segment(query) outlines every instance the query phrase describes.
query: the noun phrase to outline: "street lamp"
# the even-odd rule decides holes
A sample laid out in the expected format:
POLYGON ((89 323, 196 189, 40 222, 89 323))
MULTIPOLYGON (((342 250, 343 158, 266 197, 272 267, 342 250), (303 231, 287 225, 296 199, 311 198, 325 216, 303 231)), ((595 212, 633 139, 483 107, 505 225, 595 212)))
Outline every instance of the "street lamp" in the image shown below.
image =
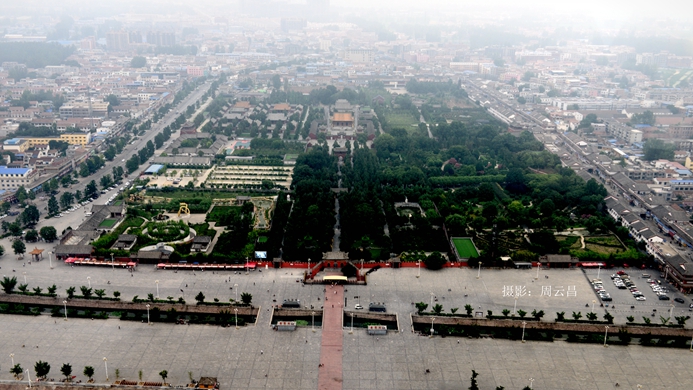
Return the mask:
POLYGON ((114 253, 110 253, 112 266, 112 270, 114 271, 114 253))
POLYGON ((540 267, 541 265, 541 263, 537 263, 537 274, 535 278, 535 280, 538 280, 540 267))
MULTIPOLYGON (((14 361, 14 353, 11 353, 9 356, 11 357, 12 365, 13 368, 15 364, 14 361)), ((353 327, 353 321, 352 323, 352 329, 353 327)))
POLYGON ((432 318, 431 321, 431 326, 429 338, 432 338, 434 333, 433 323, 434 323, 435 318, 432 318))
POLYGON ((533 384, 534 380, 533 378, 529 378, 530 384, 530 390, 533 389, 533 384))
POLYGON ((418 267, 418 273, 416 277, 419 278, 420 278, 421 263, 420 259, 417 263, 418 267))
POLYGON ((234 308, 235 316, 235 328, 238 329, 239 329, 238 325, 237 324, 237 317, 238 309, 236 308, 234 308))
POLYGON ((604 347, 607 347, 607 342, 608 332, 609 326, 605 326, 605 334, 604 347))
POLYGON ((107 358, 105 357, 103 357, 103 360, 105 365, 106 377, 106 381, 110 380, 109 379, 108 374, 107 362, 107 358))
POLYGON ((30 377, 30 373, 29 369, 26 369, 27 376, 28 382, 30 389, 32 386, 30 377))
POLYGON ((91 279, 89 275, 87 278, 88 283, 88 287, 91 288, 91 286, 90 279, 91 279))
POLYGON ((156 288, 157 291, 156 298, 159 299, 159 280, 155 280, 156 288))
POLYGON ((238 288, 237 290, 238 284, 234 284, 235 296, 235 301, 236 305, 238 301, 238 288))
MULTIPOLYGON (((353 325, 354 317, 354 313, 351 313, 351 331, 350 329, 349 334, 353 334, 353 325)), ((692 348, 691 350, 693 353, 693 341, 692 339, 691 348, 692 348)))
POLYGON ((25 284, 27 283, 26 272, 23 272, 23 275, 25 284))
POLYGON ((67 312, 66 305, 67 301, 65 300, 63 300, 64 308, 64 312, 65 316, 64 320, 66 321, 68 320, 67 316, 67 312))
POLYGON ((313 311, 311 312, 312 318, 312 332, 316 332, 314 325, 314 321, 315 311, 313 311))
POLYGON ((148 325, 151 325, 150 320, 150 315, 149 311, 150 309, 150 305, 148 304, 146 305, 147 313, 147 321, 148 325))
POLYGON ((592 306, 591 312, 593 313, 594 311, 594 307, 596 303, 596 300, 592 300, 593 305, 592 306))
POLYGON ((430 309, 433 310, 433 302, 434 294, 432 291, 430 294, 431 299, 430 297, 430 309))
POLYGON ((525 333, 525 327, 527 323, 525 322, 527 321, 523 321, 522 324, 523 328, 522 326, 522 337, 521 342, 524 343, 525 343, 524 337, 525 333))
POLYGON ((52 253, 54 252, 50 251, 49 252, 49 265, 50 269, 53 269, 52 262, 52 253))
POLYGON ((513 315, 516 314, 516 309, 518 298, 518 297, 516 294, 514 298, 515 299, 513 313, 513 315))
POLYGON ((597 279, 599 279, 600 271, 601 267, 601 263, 598 263, 598 270, 597 279))
POLYGON ((673 314, 674 304, 672 304, 670 305, 670 309, 669 318, 671 319, 673 314))
POLYGON ((479 261, 478 264, 478 273, 476 279, 480 279, 480 275, 481 261, 479 261))

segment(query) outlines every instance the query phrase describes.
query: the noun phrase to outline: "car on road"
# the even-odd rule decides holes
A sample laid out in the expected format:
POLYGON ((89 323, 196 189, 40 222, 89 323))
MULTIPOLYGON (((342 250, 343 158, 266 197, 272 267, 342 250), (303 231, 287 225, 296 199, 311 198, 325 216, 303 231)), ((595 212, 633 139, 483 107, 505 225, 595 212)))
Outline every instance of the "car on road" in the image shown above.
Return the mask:
POLYGON ((685 303, 684 299, 683 299, 679 297, 678 297, 673 300, 679 303, 685 303))
POLYGON ((363 308, 363 306, 359 304, 356 304, 355 307, 356 310, 362 310, 363 308))

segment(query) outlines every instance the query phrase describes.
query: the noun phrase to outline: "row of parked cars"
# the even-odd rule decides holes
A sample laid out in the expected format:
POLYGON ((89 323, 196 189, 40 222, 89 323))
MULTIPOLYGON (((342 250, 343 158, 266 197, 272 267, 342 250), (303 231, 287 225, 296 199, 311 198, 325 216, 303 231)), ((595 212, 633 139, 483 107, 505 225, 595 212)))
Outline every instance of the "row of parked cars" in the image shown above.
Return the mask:
POLYGON ((645 301, 646 297, 639 290, 628 274, 623 271, 619 271, 615 274, 612 274, 611 277, 613 281, 615 286, 620 289, 628 289, 633 296, 635 300, 640 301, 645 301))
POLYGON ((602 301, 612 301, 612 299, 610 295, 604 288, 601 279, 593 279, 592 282, 593 287, 598 295, 602 301))

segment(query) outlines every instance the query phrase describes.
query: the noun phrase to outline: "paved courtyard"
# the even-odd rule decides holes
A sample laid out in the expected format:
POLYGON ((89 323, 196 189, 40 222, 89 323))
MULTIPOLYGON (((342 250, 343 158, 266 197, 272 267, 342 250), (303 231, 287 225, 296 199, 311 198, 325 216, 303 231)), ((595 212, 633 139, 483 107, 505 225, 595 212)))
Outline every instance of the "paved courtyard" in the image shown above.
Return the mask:
MULTIPOLYGON (((240 329, 198 325, 145 324, 116 320, 55 319, 47 315, 32 317, 2 315, 0 321, 0 379, 11 381, 9 353, 15 353, 14 361, 29 369, 38 359, 48 361, 52 365, 50 377, 58 379, 60 364, 70 362, 78 379, 85 379, 81 373, 85 365, 95 366, 97 382, 105 382, 104 357, 108 358, 109 377, 112 381, 118 368, 121 378, 136 380, 141 369, 144 380, 157 381, 159 371, 167 369, 171 384, 185 384, 190 371, 195 376, 218 376, 223 389, 317 389, 320 368, 322 329, 313 333, 309 327, 292 332, 275 332, 269 327, 270 317, 269 307, 286 299, 300 299, 303 305, 321 307, 324 302, 323 286, 304 286, 296 281, 300 276, 301 270, 260 270, 246 274, 181 271, 156 271, 153 266, 142 266, 132 276, 125 270, 56 264, 50 269, 47 261, 24 265, 9 254, 0 258, 1 274, 16 276, 21 283, 26 272, 28 287, 58 285, 58 293, 64 296, 66 287, 92 284, 92 288, 104 288, 109 295, 117 289, 128 302, 135 295, 157 294, 155 281, 159 279, 159 297, 184 295, 188 303, 201 290, 209 300, 235 298, 236 291, 253 293, 253 304, 262 307, 257 323, 240 329)), ((472 368, 481 374, 478 379, 481 388, 521 389, 534 379, 534 389, 611 389, 617 381, 622 388, 667 389, 693 388, 693 377, 687 371, 693 355, 686 350, 647 348, 633 345, 627 347, 538 342, 521 343, 507 340, 425 337, 411 333, 409 314, 415 311, 411 302, 430 301, 432 291, 446 312, 454 306, 463 310, 465 303, 499 314, 503 308, 513 309, 515 299, 508 292, 519 295, 517 307, 530 312, 535 308, 547 311, 546 320, 553 320, 555 311, 588 311, 584 305, 595 297, 585 276, 580 270, 545 270, 536 281, 536 270, 481 271, 481 278, 476 280, 477 270, 455 269, 433 272, 422 270, 418 279, 416 269, 381 269, 369 275, 369 286, 346 286, 344 295, 351 309, 359 298, 364 307, 369 301, 386 302, 389 311, 398 315, 403 332, 376 337, 366 335, 365 331, 343 332, 342 388, 460 389, 468 387, 472 368), (552 296, 542 295, 542 287, 552 286, 552 296), (565 295, 555 295, 557 287, 563 287, 565 295)))

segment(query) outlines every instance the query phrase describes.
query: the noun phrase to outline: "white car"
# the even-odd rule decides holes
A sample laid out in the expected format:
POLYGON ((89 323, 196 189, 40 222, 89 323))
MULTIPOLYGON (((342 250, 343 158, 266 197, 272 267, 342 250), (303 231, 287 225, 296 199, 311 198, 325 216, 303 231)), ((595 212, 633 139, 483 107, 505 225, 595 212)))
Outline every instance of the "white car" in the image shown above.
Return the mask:
POLYGON ((356 310, 360 310, 363 309, 363 306, 359 304, 356 304, 355 307, 356 310))
POLYGON ((644 301, 647 299, 643 296, 638 296, 634 298, 638 301, 644 301))

